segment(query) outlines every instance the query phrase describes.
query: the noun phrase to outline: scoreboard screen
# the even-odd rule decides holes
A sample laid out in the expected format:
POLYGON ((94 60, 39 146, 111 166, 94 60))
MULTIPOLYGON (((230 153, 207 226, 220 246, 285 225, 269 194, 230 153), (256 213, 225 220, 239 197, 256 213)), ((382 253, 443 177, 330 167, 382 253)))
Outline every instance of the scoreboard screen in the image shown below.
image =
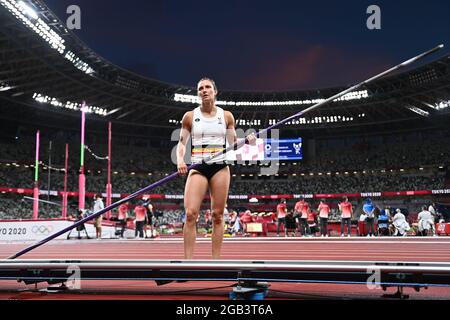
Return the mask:
POLYGON ((265 142, 264 160, 302 160, 302 140, 300 137, 295 139, 267 139, 265 142))
POLYGON ((288 160, 300 160, 303 158, 302 145, 302 138, 286 139, 264 139, 258 138, 255 145, 245 145, 236 151, 227 152, 227 160, 232 161, 240 160, 249 161, 255 161, 288 160))

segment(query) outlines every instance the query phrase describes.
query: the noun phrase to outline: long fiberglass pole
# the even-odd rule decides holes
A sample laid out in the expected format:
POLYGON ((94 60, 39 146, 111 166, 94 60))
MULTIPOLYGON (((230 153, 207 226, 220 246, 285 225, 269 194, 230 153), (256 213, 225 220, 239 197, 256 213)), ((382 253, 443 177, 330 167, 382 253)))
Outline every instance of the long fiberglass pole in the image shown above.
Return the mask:
MULTIPOLYGON (((31 245, 11 256, 7 259, 14 259, 32 250, 86 222, 95 218, 117 207, 122 204, 127 202, 175 178, 178 176, 178 172, 175 172, 170 175, 142 189, 135 192, 127 197, 122 199, 107 207, 96 212, 89 216, 78 221, 72 225, 49 236, 31 245)), ((443 45, 441 44, 404 62, 393 67, 343 91, 287 118, 282 120, 271 126, 258 132, 255 136, 258 136, 287 122, 290 120, 301 116, 308 112, 326 104, 358 88, 401 68, 427 56, 443 48, 443 45)), ((216 158, 226 152, 242 147, 248 141, 247 138, 230 146, 224 150, 204 160, 206 162, 216 158)), ((193 164, 188 167, 188 170, 194 169, 200 165, 198 164, 193 164)))

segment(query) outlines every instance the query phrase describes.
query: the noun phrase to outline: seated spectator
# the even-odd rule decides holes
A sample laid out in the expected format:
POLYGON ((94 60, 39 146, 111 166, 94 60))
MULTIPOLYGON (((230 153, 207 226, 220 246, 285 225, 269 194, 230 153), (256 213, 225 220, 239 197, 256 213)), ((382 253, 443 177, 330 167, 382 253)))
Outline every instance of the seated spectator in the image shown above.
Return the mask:
POLYGON ((388 216, 386 211, 384 210, 380 212, 380 213, 378 216, 378 235, 388 236, 390 235, 389 222, 389 216, 388 216))
POLYGON ((285 217, 285 222, 286 232, 285 236, 290 236, 295 237, 297 228, 295 219, 293 213, 290 211, 288 211, 285 217))
POLYGON ((309 232, 310 237, 311 236, 315 236, 316 234, 319 230, 317 220, 318 213, 314 211, 310 211, 307 216, 307 220, 309 232))
POLYGON ((396 213, 393 218, 392 221, 392 226, 393 224, 395 230, 394 232, 394 236, 406 236, 408 231, 410 230, 410 226, 406 220, 406 216, 402 213, 400 209, 396 209, 396 213))
POLYGON ((429 235, 430 233, 434 236, 436 235, 435 233, 434 218, 432 214, 428 211, 426 206, 423 206, 421 211, 418 216, 418 226, 419 234, 423 236, 429 235))
POLYGON ((235 210, 233 213, 232 225, 231 229, 232 235, 233 237, 239 234, 241 234, 242 230, 241 220, 239 216, 235 210))

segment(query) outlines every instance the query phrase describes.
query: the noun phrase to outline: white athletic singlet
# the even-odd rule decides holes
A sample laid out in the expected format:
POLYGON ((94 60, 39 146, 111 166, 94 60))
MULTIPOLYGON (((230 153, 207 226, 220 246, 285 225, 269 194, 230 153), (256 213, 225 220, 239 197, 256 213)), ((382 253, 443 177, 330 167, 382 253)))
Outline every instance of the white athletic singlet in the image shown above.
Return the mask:
MULTIPOLYGON (((222 150, 226 147, 226 123, 223 109, 217 106, 217 111, 215 116, 210 118, 204 117, 199 106, 193 110, 193 116, 191 133, 192 145, 191 159, 192 163, 198 163, 222 150)), ((224 162, 225 158, 225 153, 207 163, 213 163, 224 162)))

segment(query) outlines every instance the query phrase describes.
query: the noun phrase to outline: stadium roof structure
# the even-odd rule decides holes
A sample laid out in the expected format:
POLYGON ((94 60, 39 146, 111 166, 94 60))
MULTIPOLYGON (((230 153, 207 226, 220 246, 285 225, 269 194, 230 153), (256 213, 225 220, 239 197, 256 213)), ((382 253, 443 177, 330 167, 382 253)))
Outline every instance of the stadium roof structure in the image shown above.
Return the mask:
MULTIPOLYGON (((178 128, 182 115, 196 104, 196 88, 164 82, 144 77, 123 69, 104 59, 94 52, 66 27, 62 21, 40 0, 0 0, 0 84, 1 118, 9 120, 32 121, 37 117, 49 120, 79 117, 82 101, 86 102, 86 111, 92 113, 91 118, 132 127, 145 127, 157 130, 178 128)), ((450 56, 446 55, 428 64, 375 81, 359 91, 322 107, 287 125, 290 130, 314 130, 318 129, 335 130, 372 130, 376 128, 398 126, 419 128, 431 124, 427 119, 433 119, 433 123, 445 123, 450 113, 450 56)), ((264 128, 313 104, 347 88, 347 86, 312 90, 256 92, 221 91, 218 97, 219 103, 235 115, 238 128, 264 128)))

